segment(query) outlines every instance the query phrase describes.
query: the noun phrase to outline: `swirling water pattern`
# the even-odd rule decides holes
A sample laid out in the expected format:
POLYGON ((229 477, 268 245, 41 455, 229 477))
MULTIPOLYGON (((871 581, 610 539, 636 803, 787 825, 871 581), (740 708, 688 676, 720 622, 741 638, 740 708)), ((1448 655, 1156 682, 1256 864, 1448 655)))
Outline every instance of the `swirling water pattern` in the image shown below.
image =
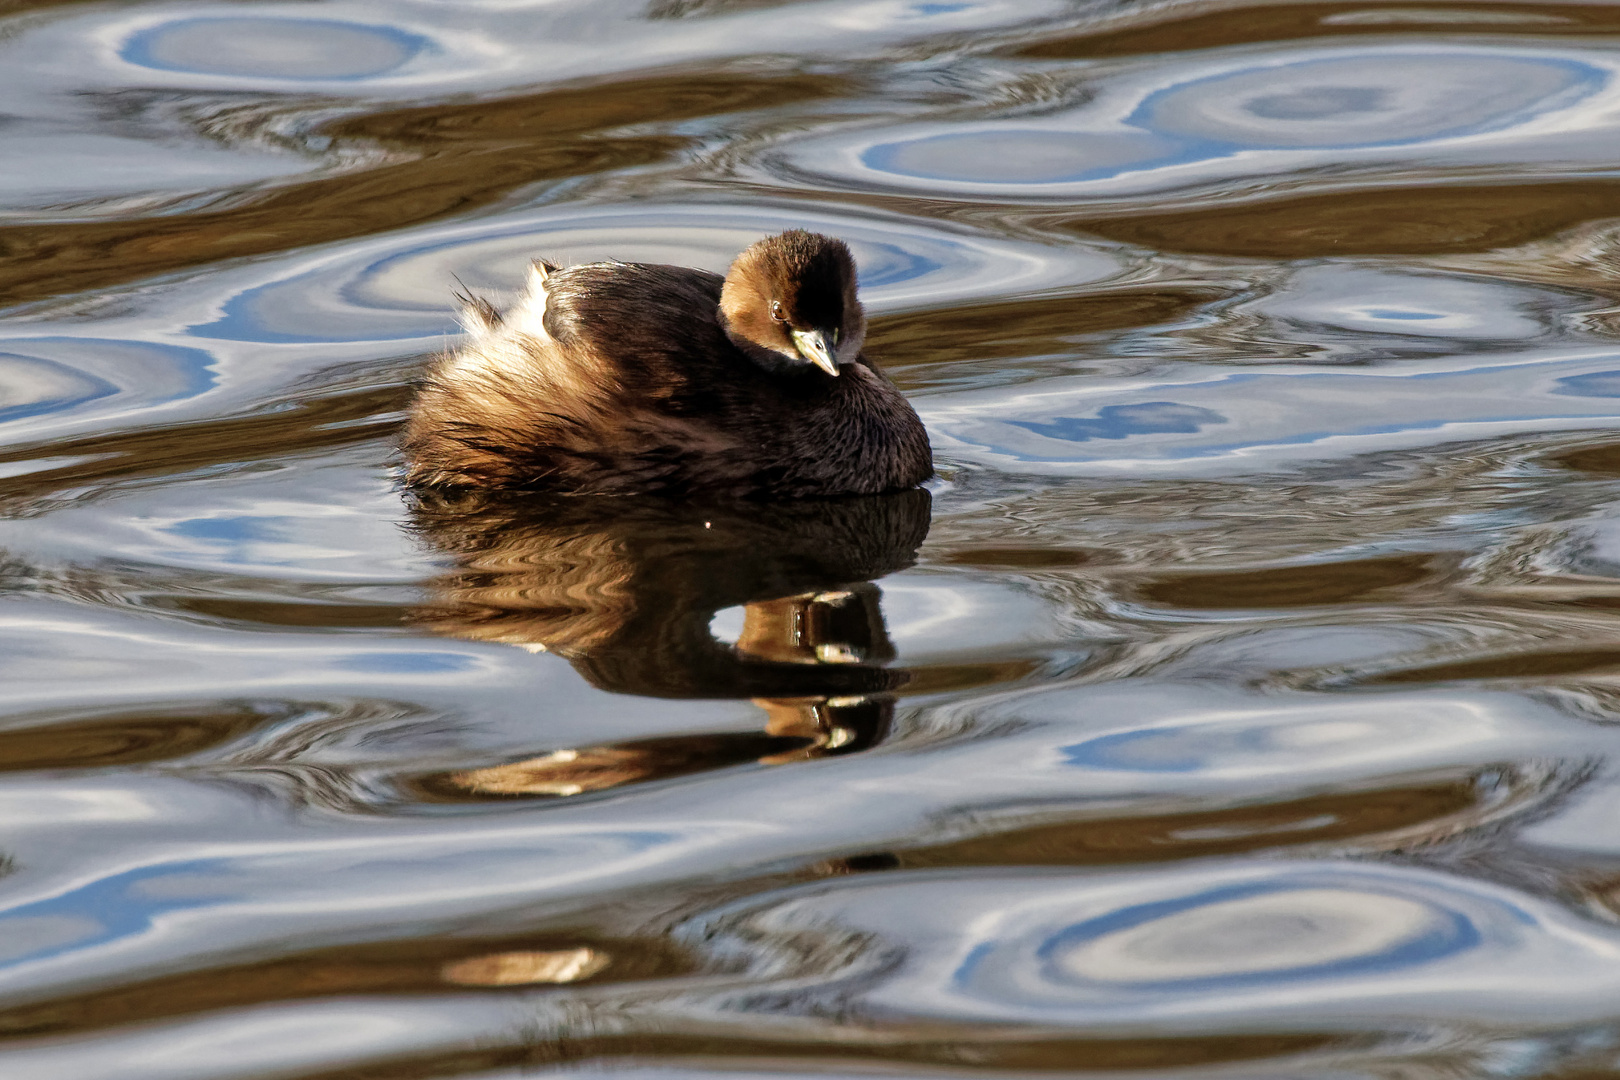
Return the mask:
POLYGON ((1615 174, 1619 18, 1609 5, 1322 0, 1306 4, 664 0, 23 3, 0 10, 0 83, 8 161, 0 186, 0 1077, 46 1080, 800 1076, 1605 1077, 1620 1071, 1619 729, 1620 609, 1620 181, 1615 174), (531 258, 658 260, 719 270, 754 237, 797 225, 841 235, 857 253, 875 355, 928 421, 941 471, 926 493, 792 507, 552 506, 529 500, 407 501, 392 443, 415 376, 458 334, 453 291, 509 295, 531 258))

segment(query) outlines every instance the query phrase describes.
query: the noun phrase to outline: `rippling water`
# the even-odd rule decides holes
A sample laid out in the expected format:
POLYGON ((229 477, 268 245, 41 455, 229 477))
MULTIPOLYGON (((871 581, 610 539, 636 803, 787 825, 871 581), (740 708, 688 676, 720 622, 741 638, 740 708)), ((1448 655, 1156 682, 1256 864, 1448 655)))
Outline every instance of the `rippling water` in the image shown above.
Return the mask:
POLYGON ((1069 1072, 1157 1077, 1614 1077, 1620 1056, 1620 7, 1598 3, 763 0, 372 0, 81 3, 6 0, 0 10, 0 674, 0 1074, 10 1080, 497 1080, 601 1070, 634 1077, 1004 1076, 1069 1072), (512 290, 529 258, 653 260, 722 269, 753 238, 800 225, 850 241, 873 322, 870 345, 928 422, 941 472, 926 493, 757 508, 458 497, 406 504, 392 441, 414 375, 455 338, 454 289, 512 290))

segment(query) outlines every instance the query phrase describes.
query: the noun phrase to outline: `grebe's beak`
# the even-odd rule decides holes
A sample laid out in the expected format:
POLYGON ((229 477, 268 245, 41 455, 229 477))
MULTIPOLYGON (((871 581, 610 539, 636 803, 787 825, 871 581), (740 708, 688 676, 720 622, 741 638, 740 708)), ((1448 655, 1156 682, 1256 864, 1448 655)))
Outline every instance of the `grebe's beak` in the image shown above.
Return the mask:
POLYGON ((790 335, 797 350, 803 358, 816 365, 829 374, 836 377, 839 373, 830 338, 826 331, 816 330, 804 331, 790 330, 790 335))

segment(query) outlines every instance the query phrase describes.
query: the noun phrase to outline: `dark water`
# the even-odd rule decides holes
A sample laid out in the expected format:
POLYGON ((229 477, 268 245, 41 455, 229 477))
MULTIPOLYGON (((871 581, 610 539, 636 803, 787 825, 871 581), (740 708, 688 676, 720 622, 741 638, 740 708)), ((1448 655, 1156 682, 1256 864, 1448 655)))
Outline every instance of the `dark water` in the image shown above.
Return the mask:
POLYGON ((1286 4, 673 0, 0 3, 0 853, 0 1075, 10 1080, 421 1080, 607 1073, 702 1076, 1611 1077, 1620 1055, 1620 5, 1421 2, 1286 4), (928 493, 767 509, 462 499, 406 507, 391 444, 412 375, 454 339, 453 289, 511 289, 529 257, 643 259, 719 268, 758 235, 796 225, 844 236, 859 256, 874 354, 916 400, 942 467, 928 493))

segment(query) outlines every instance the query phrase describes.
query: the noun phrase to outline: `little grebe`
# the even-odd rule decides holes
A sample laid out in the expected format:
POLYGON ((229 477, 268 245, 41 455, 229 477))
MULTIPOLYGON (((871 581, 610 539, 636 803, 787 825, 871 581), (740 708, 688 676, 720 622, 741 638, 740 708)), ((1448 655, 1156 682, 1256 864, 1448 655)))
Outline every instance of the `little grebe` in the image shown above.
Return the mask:
POLYGON ((694 493, 761 498, 872 494, 914 487, 933 474, 927 432, 906 399, 861 351, 866 327, 852 255, 842 241, 797 229, 758 241, 737 258, 726 276, 675 266, 609 262, 559 268, 540 261, 532 267, 527 294, 503 315, 486 301, 468 298, 466 319, 472 340, 431 368, 412 408, 402 445, 408 461, 408 481, 414 485, 533 489, 570 494, 694 493))

